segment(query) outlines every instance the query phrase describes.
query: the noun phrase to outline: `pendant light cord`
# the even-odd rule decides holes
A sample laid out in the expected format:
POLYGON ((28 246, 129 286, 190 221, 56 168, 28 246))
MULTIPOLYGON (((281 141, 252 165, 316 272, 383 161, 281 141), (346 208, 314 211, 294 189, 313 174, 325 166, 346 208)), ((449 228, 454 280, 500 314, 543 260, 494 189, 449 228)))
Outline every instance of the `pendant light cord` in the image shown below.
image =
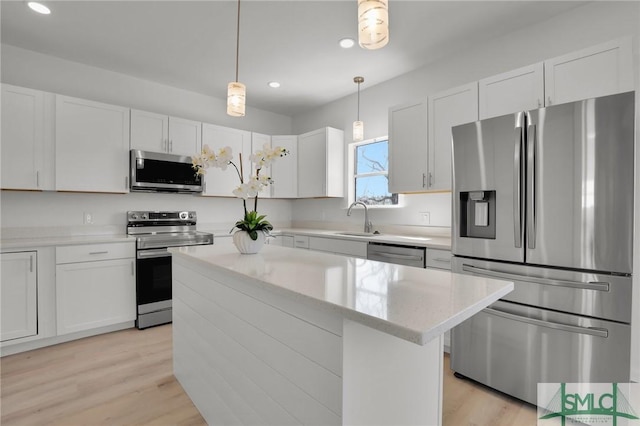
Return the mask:
POLYGON ((236 58, 236 66, 235 81, 238 82, 239 56, 239 37, 240 15, 240 0, 238 0, 237 11, 237 31, 236 58))

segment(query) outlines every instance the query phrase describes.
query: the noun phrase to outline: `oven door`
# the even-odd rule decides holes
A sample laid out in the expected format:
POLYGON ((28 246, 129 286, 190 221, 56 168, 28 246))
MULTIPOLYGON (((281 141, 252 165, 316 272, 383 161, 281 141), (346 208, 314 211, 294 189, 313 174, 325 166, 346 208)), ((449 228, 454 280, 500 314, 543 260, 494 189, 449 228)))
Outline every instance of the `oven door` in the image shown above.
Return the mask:
POLYGON ((171 255, 166 248, 149 250, 141 250, 137 252, 136 270, 137 311, 138 315, 137 322, 138 328, 145 328, 152 325, 171 322, 172 274, 172 260, 171 255))

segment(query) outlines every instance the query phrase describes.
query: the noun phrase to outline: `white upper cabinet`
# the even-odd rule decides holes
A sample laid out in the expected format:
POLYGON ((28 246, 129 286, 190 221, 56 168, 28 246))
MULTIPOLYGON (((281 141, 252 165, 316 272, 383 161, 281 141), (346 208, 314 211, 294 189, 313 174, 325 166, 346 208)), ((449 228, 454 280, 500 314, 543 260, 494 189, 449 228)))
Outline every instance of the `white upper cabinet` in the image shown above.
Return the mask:
MULTIPOLYGON (((251 137, 251 153, 262 150, 265 144, 269 147, 271 147, 271 136, 269 135, 252 132, 251 137)), ((271 193, 272 187, 270 186, 261 191, 259 195, 262 198, 269 198, 272 196, 271 193)), ((272 172, 272 166, 266 166, 261 169, 260 174, 262 176, 271 176, 272 172)), ((253 176, 255 168, 252 162, 250 172, 253 176)), ((249 176, 248 174, 245 176, 249 176)))
MULTIPOLYGON (((206 123, 202 123, 202 140, 203 146, 208 145, 210 149, 216 152, 221 148, 227 146, 231 147, 233 154, 233 161, 240 169, 239 154, 242 154, 243 160, 243 171, 245 176, 248 177, 251 170, 251 166, 249 162, 249 154, 251 151, 251 132, 206 123)), ((207 196, 218 196, 233 197, 232 191, 240 184, 239 176, 235 169, 231 165, 225 170, 212 167, 207 170, 204 181, 205 188, 203 194, 207 196)))
POLYGON ((298 140, 298 198, 326 197, 344 197, 344 131, 333 128, 327 127, 299 135, 298 140))
POLYGON ((3 84, 1 98, 1 188, 7 189, 42 190, 53 189, 53 132, 51 122, 53 115, 53 95, 41 91, 3 84))
POLYGON ((169 153, 181 155, 191 156, 200 152, 202 144, 202 123, 197 121, 190 120, 179 118, 169 117, 169 153))
POLYGON ((36 251, 26 252, 4 253, 0 254, 1 271, 0 290, 1 295, 0 300, 0 341, 4 341, 37 335, 37 275, 36 271, 37 255, 36 251))
POLYGON ((191 156, 200 151, 201 147, 201 123, 196 121, 183 119, 145 111, 135 110, 131 110, 131 148, 146 151, 171 153, 173 154, 191 156))
POLYGON ((66 191, 109 192, 123 193, 128 192, 129 136, 130 112, 127 108, 64 96, 56 95, 56 102, 55 181, 57 190, 66 191))
POLYGON ((389 109, 389 193, 421 192, 427 190, 428 165, 427 100, 423 100, 394 107, 389 109))
POLYGON ((294 135, 275 135, 271 137, 271 142, 273 147, 279 146, 285 149, 290 153, 286 156, 281 158, 272 164, 271 169, 271 176, 273 181, 272 186, 272 197, 277 198, 297 198, 298 194, 297 175, 298 154, 297 150, 298 144, 298 136, 294 135))
POLYGON ((479 118, 484 119, 512 113, 519 111, 524 111, 544 107, 544 64, 541 62, 484 79, 479 81, 479 118))
POLYGON ((131 109, 131 137, 130 144, 132 149, 155 152, 169 152, 169 117, 165 115, 131 109))
POLYGON ((478 84, 474 82, 438 93, 428 97, 428 137, 429 143, 427 189, 432 190, 451 190, 452 186, 451 173, 452 140, 451 128, 457 125, 478 120, 478 84))
POLYGON ((633 90, 632 42, 630 37, 615 40, 545 61, 545 82, 546 106, 608 95, 633 90))

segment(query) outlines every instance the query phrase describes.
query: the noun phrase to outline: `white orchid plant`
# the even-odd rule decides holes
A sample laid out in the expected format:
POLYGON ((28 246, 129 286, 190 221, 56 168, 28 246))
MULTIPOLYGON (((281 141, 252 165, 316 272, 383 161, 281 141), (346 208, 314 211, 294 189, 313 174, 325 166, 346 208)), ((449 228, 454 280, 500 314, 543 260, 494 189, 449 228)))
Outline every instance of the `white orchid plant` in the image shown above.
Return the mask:
POLYGON ((229 165, 233 166, 239 178, 240 185, 231 192, 237 197, 243 199, 244 217, 242 221, 237 221, 231 231, 236 228, 246 231, 250 236, 252 240, 257 240, 258 236, 257 232, 261 231, 267 235, 274 227, 266 220, 264 215, 258 215, 257 210, 259 192, 266 188, 273 182, 271 177, 259 174, 263 168, 268 166, 279 158, 290 154, 287 150, 278 146, 271 148, 268 144, 264 144, 263 149, 256 151, 250 157, 255 172, 245 182, 242 163, 242 153, 239 154, 239 167, 233 161, 233 153, 231 147, 227 146, 220 149, 217 153, 210 149, 208 145, 204 145, 200 154, 192 157, 192 163, 197 175, 205 175, 208 168, 214 167, 226 170, 229 165), (254 204, 252 212, 247 209, 247 201, 250 197, 254 199, 254 204))

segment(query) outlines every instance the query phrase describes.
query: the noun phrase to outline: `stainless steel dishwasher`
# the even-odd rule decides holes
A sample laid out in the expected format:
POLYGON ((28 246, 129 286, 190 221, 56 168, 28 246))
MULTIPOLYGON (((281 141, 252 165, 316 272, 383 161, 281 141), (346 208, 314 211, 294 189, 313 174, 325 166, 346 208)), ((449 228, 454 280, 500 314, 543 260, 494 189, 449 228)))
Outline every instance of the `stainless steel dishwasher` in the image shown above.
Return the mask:
POLYGON ((422 268, 425 268, 426 249, 423 247, 408 246, 382 243, 369 242, 367 250, 367 259, 397 264, 422 268))

